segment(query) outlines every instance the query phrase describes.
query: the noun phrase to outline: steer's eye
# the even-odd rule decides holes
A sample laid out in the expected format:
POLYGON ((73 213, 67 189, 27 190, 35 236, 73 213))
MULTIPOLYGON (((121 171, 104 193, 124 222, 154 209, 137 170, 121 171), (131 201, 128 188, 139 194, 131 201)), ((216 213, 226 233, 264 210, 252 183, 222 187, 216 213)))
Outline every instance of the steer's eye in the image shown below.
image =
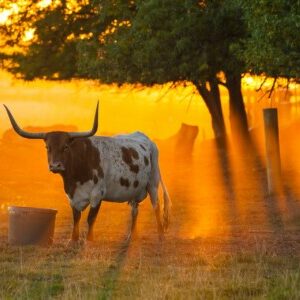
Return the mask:
POLYGON ((69 146, 67 145, 65 145, 63 150, 64 152, 68 152, 69 150, 69 146))

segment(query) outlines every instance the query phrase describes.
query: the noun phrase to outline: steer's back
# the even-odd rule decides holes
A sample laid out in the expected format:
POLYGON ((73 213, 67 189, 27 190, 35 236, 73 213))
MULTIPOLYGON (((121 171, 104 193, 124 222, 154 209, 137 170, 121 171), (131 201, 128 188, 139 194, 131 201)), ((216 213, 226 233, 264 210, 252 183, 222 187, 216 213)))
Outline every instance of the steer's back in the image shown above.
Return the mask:
POLYGON ((157 151, 156 146, 147 136, 140 132, 136 132, 128 135, 119 135, 112 137, 94 137, 90 138, 94 146, 96 146, 100 153, 100 163, 104 176, 102 179, 103 200, 116 202, 131 201, 142 201, 147 195, 147 187, 150 181, 151 173, 151 162, 153 154, 153 151, 157 151))

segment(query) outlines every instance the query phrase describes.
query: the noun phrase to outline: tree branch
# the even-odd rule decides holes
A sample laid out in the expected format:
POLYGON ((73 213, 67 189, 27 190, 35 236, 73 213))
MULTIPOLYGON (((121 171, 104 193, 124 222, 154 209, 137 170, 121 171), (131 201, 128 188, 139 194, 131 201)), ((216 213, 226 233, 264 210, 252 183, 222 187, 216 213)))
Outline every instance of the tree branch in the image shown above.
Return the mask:
POLYGON ((275 77, 271 88, 269 92, 268 99, 270 99, 272 94, 274 90, 277 79, 277 77, 275 77))
POLYGON ((170 87, 164 92, 166 93, 162 93, 164 94, 160 96, 155 102, 157 103, 161 101, 168 93, 174 86, 175 88, 175 83, 172 83, 170 87))
POLYGON ((261 91, 263 86, 265 83, 268 77, 266 75, 265 77, 259 88, 254 91, 258 92, 261 91))

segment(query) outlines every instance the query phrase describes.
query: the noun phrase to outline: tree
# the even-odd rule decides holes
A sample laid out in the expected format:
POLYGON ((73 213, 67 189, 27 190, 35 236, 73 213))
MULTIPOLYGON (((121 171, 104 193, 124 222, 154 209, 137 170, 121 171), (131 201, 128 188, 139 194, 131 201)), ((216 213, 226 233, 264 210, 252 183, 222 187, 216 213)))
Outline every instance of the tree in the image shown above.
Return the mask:
MULTIPOLYGON (((244 63, 237 54, 241 51, 241 42, 246 34, 240 6, 236 0, 225 1, 215 0, 198 1, 194 0, 154 0, 134 1, 116 0, 110 1, 96 0, 89 3, 81 2, 71 12, 68 8, 68 1, 61 1, 44 9, 39 9, 28 0, 29 7, 22 10, 21 17, 13 25, 24 29, 24 23, 35 28, 35 38, 18 53, 11 56, 13 64, 7 69, 18 74, 22 74, 25 79, 40 77, 51 79, 64 79, 75 77, 99 79, 103 82, 120 84, 127 83, 150 85, 171 82, 177 83, 187 81, 192 82, 205 102, 212 117, 212 124, 216 137, 225 136, 225 127, 221 104, 219 85, 224 85, 228 89, 230 98, 230 116, 233 130, 238 130, 247 133, 247 120, 241 90, 241 75, 245 70, 244 63), (26 12, 35 10, 36 13, 28 17, 26 12)), ((22 44, 21 40, 10 39, 11 44, 22 44)))

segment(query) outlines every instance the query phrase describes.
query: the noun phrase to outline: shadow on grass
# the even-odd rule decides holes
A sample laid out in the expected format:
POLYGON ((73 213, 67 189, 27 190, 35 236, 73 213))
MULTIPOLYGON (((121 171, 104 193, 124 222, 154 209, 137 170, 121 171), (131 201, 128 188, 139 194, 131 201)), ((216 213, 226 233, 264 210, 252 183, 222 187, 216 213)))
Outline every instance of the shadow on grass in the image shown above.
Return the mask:
POLYGON ((111 299, 116 288, 116 285, 122 269, 124 265, 130 246, 131 239, 125 239, 117 249, 116 252, 115 256, 114 261, 103 275, 102 281, 103 283, 103 289, 101 290, 101 294, 96 298, 100 299, 111 299))

